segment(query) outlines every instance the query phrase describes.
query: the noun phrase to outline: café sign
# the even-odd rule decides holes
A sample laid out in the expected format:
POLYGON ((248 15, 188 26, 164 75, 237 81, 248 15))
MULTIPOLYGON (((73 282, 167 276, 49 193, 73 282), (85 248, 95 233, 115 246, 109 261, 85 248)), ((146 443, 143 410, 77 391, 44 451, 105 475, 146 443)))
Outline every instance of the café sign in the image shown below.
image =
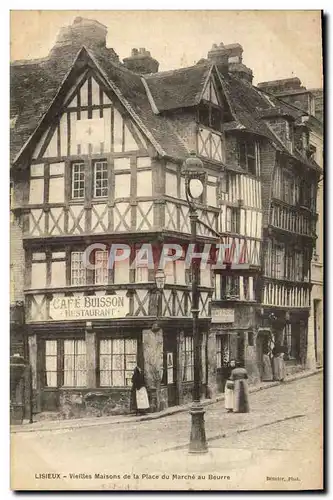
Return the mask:
POLYGON ((55 320, 76 320, 83 319, 87 320, 98 319, 112 319, 124 317, 129 313, 129 299, 126 295, 126 290, 124 294, 97 296, 65 297, 54 297, 50 303, 50 319, 55 320))
POLYGON ((212 317, 211 322, 214 323, 233 323, 235 320, 235 311, 234 309, 226 308, 220 308, 218 309, 212 309, 211 313, 212 317))

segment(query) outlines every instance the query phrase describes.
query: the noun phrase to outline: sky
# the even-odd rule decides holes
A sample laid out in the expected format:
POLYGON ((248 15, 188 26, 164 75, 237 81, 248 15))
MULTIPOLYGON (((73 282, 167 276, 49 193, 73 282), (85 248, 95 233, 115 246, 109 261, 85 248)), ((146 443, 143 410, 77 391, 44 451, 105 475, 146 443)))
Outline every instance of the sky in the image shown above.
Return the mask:
POLYGON ((33 10, 27 11, 17 10, 11 12, 11 60, 45 57, 55 42, 58 31, 63 26, 71 24, 76 16, 86 17, 96 19, 108 28, 107 47, 113 47, 121 59, 130 55, 131 49, 143 47, 150 51, 152 56, 160 62, 160 71, 193 65, 201 58, 205 58, 213 43, 240 43, 243 47, 243 62, 254 71, 254 83, 297 76, 308 89, 322 86, 321 11, 262 11, 258 10, 248 11, 211 11, 113 11, 99 10, 63 11, 33 10))

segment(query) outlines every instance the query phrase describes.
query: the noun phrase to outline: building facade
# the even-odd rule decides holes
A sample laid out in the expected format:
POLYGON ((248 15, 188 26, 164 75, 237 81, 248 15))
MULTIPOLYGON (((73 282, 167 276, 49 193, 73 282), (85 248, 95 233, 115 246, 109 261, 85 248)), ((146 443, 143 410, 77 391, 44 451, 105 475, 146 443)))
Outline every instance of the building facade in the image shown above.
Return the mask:
POLYGON ((316 162, 294 147, 294 135, 305 113, 252 86, 252 71, 243 64, 240 44, 214 46, 197 65, 168 72, 158 72, 158 63, 145 49, 135 50, 121 63, 114 50, 106 47, 106 27, 95 21, 79 18, 62 30, 47 59, 12 63, 11 78, 13 213, 23 235, 18 240, 24 269, 15 266, 13 279, 24 297, 25 311, 24 337, 28 346, 35 398, 35 411, 55 411, 64 418, 89 414, 115 414, 129 411, 131 374, 137 363, 144 368, 153 411, 190 401, 193 382, 193 346, 190 285, 192 276, 186 259, 190 242, 190 221, 181 166, 192 150, 202 159, 206 173, 205 189, 199 201, 197 251, 203 251, 206 245, 226 244, 222 270, 214 267, 214 251, 200 270, 199 328, 202 342, 201 369, 203 394, 210 397, 223 388, 223 367, 232 356, 245 360, 252 381, 260 380, 262 356, 267 340, 286 346, 297 363, 304 366, 308 315, 310 308, 310 265, 315 234, 316 187, 320 170, 316 162), (162 254, 165 258, 165 287, 158 290, 155 280, 162 254), (118 248, 114 265, 109 265, 110 250, 118 248), (151 251, 153 266, 141 263, 151 251), (175 260, 173 249, 182 249, 175 260), (89 247, 89 261, 84 260, 89 247))
POLYGON ((312 203, 316 208, 316 224, 315 228, 316 240, 313 247, 310 277, 311 277, 311 291, 310 314, 308 322, 307 357, 307 367, 312 368, 323 365, 323 349, 324 341, 323 318, 323 248, 324 216, 323 195, 324 191, 323 152, 323 89, 306 89, 297 77, 288 79, 278 80, 258 84, 258 88, 263 88, 268 92, 275 95, 294 106, 308 113, 303 119, 303 133, 297 137, 299 151, 305 150, 308 157, 313 158, 322 171, 317 186, 317 195, 316 204, 312 203))

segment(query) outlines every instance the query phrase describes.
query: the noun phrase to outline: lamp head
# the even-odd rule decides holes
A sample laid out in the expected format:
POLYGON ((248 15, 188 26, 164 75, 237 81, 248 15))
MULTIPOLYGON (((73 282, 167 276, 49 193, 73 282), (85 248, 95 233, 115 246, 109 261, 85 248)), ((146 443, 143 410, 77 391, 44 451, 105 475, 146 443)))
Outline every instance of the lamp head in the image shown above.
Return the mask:
POLYGON ((193 203, 196 200, 201 196, 204 190, 204 184, 206 176, 206 173, 204 169, 203 163, 200 158, 197 157, 195 152, 192 151, 189 157, 184 161, 183 165, 182 172, 185 177, 185 182, 186 196, 189 204, 193 203))

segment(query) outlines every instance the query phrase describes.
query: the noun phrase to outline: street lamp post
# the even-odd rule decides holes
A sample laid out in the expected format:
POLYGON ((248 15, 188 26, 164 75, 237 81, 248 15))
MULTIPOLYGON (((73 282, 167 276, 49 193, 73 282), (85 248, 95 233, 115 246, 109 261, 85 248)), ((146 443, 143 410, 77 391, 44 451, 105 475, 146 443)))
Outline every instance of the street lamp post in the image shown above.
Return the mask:
MULTIPOLYGON (((199 279, 199 261, 191 259, 192 291, 193 342, 194 358, 194 374, 193 397, 192 403, 190 411, 191 417, 191 430, 189 448, 189 453, 206 453, 208 450, 205 431, 204 410, 200 400, 201 384, 201 339, 198 326, 199 306, 199 293, 198 289, 199 279)), ((185 176, 185 186, 186 196, 190 212, 191 238, 192 248, 195 248, 197 241, 197 230, 198 216, 196 206, 196 201, 203 193, 205 177, 205 173, 202 162, 193 151, 190 156, 183 164, 183 173, 185 176)))

